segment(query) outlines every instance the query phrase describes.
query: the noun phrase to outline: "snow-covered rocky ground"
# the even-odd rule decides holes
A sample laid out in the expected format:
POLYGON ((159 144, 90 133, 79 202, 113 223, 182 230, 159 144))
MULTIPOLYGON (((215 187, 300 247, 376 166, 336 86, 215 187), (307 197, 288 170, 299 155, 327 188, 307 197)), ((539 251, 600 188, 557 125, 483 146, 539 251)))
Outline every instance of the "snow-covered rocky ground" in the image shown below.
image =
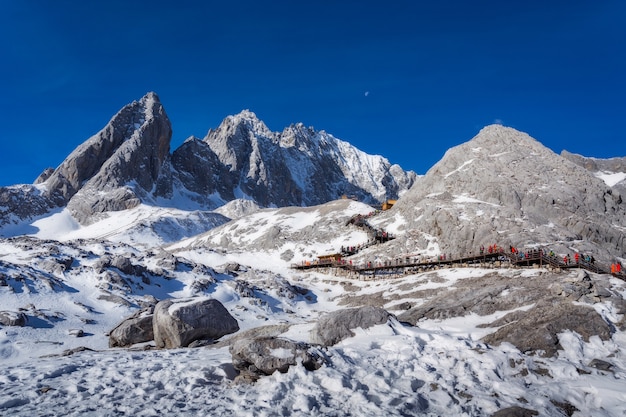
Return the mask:
MULTIPOLYGON (((0 415, 25 416, 91 415, 95 416, 218 415, 255 416, 489 416, 503 409, 515 406, 537 411, 539 416, 626 416, 626 334, 620 330, 621 311, 607 300, 592 305, 614 329, 609 341, 593 336, 587 341, 573 331, 560 334, 561 349, 555 357, 524 354, 508 343, 492 347, 480 339, 497 329, 479 326, 505 316, 510 310, 482 316, 472 313, 457 317, 422 320, 414 327, 392 319, 386 324, 355 331, 355 336, 320 351, 329 362, 314 372, 299 366, 291 367, 287 373, 275 373, 252 384, 237 383, 228 346, 163 350, 147 349, 148 343, 131 349, 109 348, 106 333, 125 317, 137 310, 143 299, 208 295, 221 301, 240 324, 241 331, 271 324, 290 325, 282 336, 298 341, 309 341, 309 332, 322 314, 352 305, 377 302, 395 314, 403 313, 402 303, 421 304, 434 292, 495 273, 493 268, 455 268, 369 281, 318 272, 296 272, 290 265, 368 239, 363 232, 346 225, 346 218, 372 209, 355 202, 335 202, 313 208, 260 210, 199 236, 170 236, 167 228, 154 230, 154 208, 144 207, 118 213, 87 227, 79 227, 63 212, 11 233, 15 236, 30 234, 34 237, 8 237, 0 241, 0 273, 7 284, 0 286, 0 310, 21 312, 29 318, 26 327, 0 327, 0 415), (140 280, 118 271, 122 281, 112 279, 103 260, 121 256, 147 271, 140 280), (309 290, 304 295, 284 291, 285 282, 309 290), (237 291, 239 281, 245 281, 252 290, 252 296, 237 291), (590 365, 598 358, 611 364, 609 370, 590 365), (56 267, 67 260, 72 259, 69 268, 56 267), (74 337, 77 330, 83 331, 83 337, 74 337)), ((500 277, 540 279, 547 271, 540 269, 497 269, 500 277)), ((626 287, 622 281, 611 279, 611 292, 626 297, 626 287)))

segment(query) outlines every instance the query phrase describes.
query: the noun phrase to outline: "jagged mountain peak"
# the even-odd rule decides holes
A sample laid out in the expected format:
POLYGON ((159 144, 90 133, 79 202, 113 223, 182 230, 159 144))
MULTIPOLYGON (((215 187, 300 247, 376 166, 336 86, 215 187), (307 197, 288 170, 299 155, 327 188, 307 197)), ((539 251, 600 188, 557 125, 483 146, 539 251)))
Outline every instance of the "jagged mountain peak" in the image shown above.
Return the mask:
POLYGON ((68 201, 84 186, 90 181, 94 187, 102 186, 113 187, 122 185, 130 181, 135 180, 148 191, 159 174, 160 164, 168 155, 171 136, 171 125, 157 95, 151 92, 140 99, 125 106, 116 114, 102 130, 75 149, 47 179, 45 183, 48 193, 61 204, 68 201), (139 149, 147 149, 149 155, 145 155, 136 159, 139 149), (104 169, 107 165, 110 169, 104 169))
POLYGON ((267 127, 263 121, 259 119, 255 113, 249 110, 245 109, 235 115, 231 115, 226 117, 215 131, 210 130, 205 140, 209 141, 213 140, 217 137, 222 137, 235 134, 237 132, 245 136, 252 137, 251 135, 266 138, 272 138, 274 135, 272 131, 267 127), (211 135, 211 132, 223 132, 223 135, 211 135))
MULTIPOLYGON (((231 186, 233 191, 223 190, 219 192, 226 201, 236 198, 252 199, 262 206, 307 205, 319 204, 346 195, 353 195, 373 204, 396 196, 410 187, 416 178, 414 173, 393 169, 386 159, 365 154, 346 142, 341 141, 323 131, 319 132, 301 123, 292 124, 280 132, 273 132, 248 109, 238 114, 226 117, 217 129, 209 131, 204 141, 227 171, 225 182, 231 186)), ((191 167, 183 167, 179 171, 191 172, 191 167)), ((190 158, 175 157, 178 162, 190 158)), ((188 188, 196 188, 193 183, 188 188)), ((209 159, 206 154, 203 159, 209 159)))
POLYGON ((300 149, 307 149, 310 143, 316 139, 323 132, 316 132, 313 127, 307 127, 302 123, 296 123, 288 126, 280 133, 280 146, 287 148, 292 147, 296 147, 300 149))
MULTIPOLYGON (((356 196, 367 202, 375 203, 404 192, 414 181, 415 173, 390 168, 388 162, 381 157, 372 159, 355 148, 323 132, 318 132, 299 123, 284 129, 293 136, 272 131, 250 110, 226 117, 216 129, 209 130, 205 139, 189 138, 170 155, 171 124, 157 94, 150 92, 125 106, 113 116, 103 129, 75 149, 57 169, 45 171, 22 199, 15 197, 23 192, 17 189, 6 190, 7 198, 15 202, 11 207, 21 206, 21 201, 36 209, 20 210, 19 219, 43 214, 53 207, 66 207, 80 224, 87 224, 101 217, 101 213, 133 208, 142 203, 209 210, 235 199, 252 200, 261 207, 304 206, 323 203, 347 195, 356 196), (355 166, 366 168, 358 177, 349 175, 355 166), (288 146, 297 142, 297 147, 288 146)), ((0 219, 1 225, 13 220, 6 216, 0 219)))

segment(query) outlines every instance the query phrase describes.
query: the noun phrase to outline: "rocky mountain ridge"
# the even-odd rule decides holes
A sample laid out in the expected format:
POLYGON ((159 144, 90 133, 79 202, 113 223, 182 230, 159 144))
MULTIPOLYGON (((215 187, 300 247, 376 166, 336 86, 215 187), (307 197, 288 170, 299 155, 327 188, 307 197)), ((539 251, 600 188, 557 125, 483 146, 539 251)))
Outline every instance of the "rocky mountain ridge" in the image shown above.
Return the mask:
POLYGON ((413 173, 404 171, 397 165, 391 165, 384 157, 368 155, 323 131, 317 131, 300 123, 291 125, 280 132, 271 132, 264 123, 248 110, 244 110, 240 114, 227 117, 218 128, 210 130, 204 139, 190 138, 173 153, 173 165, 184 188, 203 195, 215 194, 225 202, 240 198, 253 200, 263 207, 306 206, 320 204, 347 195, 371 204, 378 204, 390 198, 395 198, 411 187, 417 176, 413 173))
POLYGON ((252 200, 261 207, 302 206, 317 204, 338 198, 345 194, 376 204, 405 192, 417 178, 415 173, 405 171, 380 156, 370 156, 322 131, 318 132, 299 124, 288 127, 281 133, 273 133, 250 111, 227 117, 217 129, 209 131, 205 139, 190 138, 170 155, 172 126, 156 93, 148 93, 141 99, 122 108, 101 131, 76 148, 56 169, 48 169, 38 177, 35 184, 0 188, 0 204, 3 208, 0 225, 44 215, 52 209, 65 207, 80 224, 91 224, 104 213, 137 207, 140 203, 169 207, 211 210, 238 198, 252 200), (361 177, 351 174, 356 166, 362 173, 361 177))

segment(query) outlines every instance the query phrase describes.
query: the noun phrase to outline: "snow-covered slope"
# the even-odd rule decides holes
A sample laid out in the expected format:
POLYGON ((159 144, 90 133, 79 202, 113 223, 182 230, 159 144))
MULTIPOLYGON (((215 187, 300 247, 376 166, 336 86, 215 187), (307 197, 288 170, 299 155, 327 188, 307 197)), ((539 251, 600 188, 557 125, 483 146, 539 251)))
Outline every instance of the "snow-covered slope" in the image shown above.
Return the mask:
MULTIPOLYGON (((625 414, 626 370, 626 281, 607 275, 542 267, 511 268, 505 263, 451 265, 446 268, 360 275, 340 269, 292 269, 349 246, 363 247, 345 262, 390 263, 407 254, 433 256, 476 249, 481 243, 587 251, 602 260, 626 262, 623 246, 624 208, 619 191, 586 169, 555 154, 527 135, 501 126, 489 126, 470 141, 452 149, 387 212, 378 212, 363 202, 339 199, 307 207, 262 208, 251 200, 234 200, 212 212, 200 206, 205 195, 216 205, 225 200, 208 180, 192 189, 183 185, 201 172, 190 170, 188 179, 177 176, 175 157, 165 158, 163 167, 171 167, 172 194, 146 193, 144 201, 124 211, 105 211, 82 225, 63 206, 4 228, 0 244, 0 320, 23 320, 22 326, 0 325, 0 415, 183 415, 464 416, 532 415, 553 416, 620 416, 625 414), (332 346, 314 348, 327 361, 319 370, 309 371, 300 364, 262 378, 254 384, 239 383, 228 344, 246 331, 264 329, 275 336, 303 343, 311 342, 311 331, 325 314, 366 305, 383 308, 395 316, 379 326, 353 329, 354 335, 332 346), (147 341, 129 349, 109 348, 107 334, 123 318, 161 299, 206 296, 220 301, 239 324, 240 331, 206 347, 164 350, 147 341), (371 245, 367 228, 352 219, 359 215, 370 225, 392 232, 396 239, 371 245)), ((219 168, 238 167, 225 187, 248 196, 249 177, 271 185, 279 168, 294 185, 306 187, 310 176, 290 174, 292 166, 313 164, 299 172, 314 172, 315 164, 301 155, 321 153, 350 162, 345 165, 374 171, 380 160, 364 156, 338 141, 296 125, 281 134, 272 133, 245 111, 206 137, 210 140, 189 140, 186 146, 219 168)), ((45 183, 27 187, 33 199, 45 192, 45 183)), ((19 195, 25 188, 13 187, 7 195, 19 195)))
POLYGON ((217 248, 228 253, 262 254, 293 263, 315 259, 320 255, 338 253, 342 246, 358 245, 368 240, 367 232, 346 223, 352 216, 372 212, 373 208, 365 204, 346 199, 341 199, 321 205, 304 208, 294 207, 260 210, 199 235, 172 245, 168 249, 174 251, 184 248, 217 248))
MULTIPOLYGON (((611 339, 587 338, 570 331, 560 331, 561 350, 554 358, 524 353, 508 343, 489 345, 480 339, 498 329, 489 323, 532 309, 534 302, 523 290, 524 283, 545 284, 547 294, 576 285, 578 272, 555 274, 542 269, 527 270, 456 268, 388 279, 362 280, 312 271, 299 274, 288 266, 299 257, 325 253, 353 239, 360 240, 362 232, 344 222, 355 214, 368 214, 369 207, 346 199, 312 208, 261 210, 217 228, 207 234, 162 249, 156 240, 152 251, 112 240, 88 239, 90 228, 85 228, 81 239, 62 242, 21 237, 2 241, 0 300, 4 309, 26 314, 28 326, 0 328, 0 412, 17 416, 45 414, 50 410, 63 415, 135 415, 219 413, 223 415, 274 415, 277 409, 288 415, 433 415, 489 416, 504 408, 521 407, 548 416, 560 416, 567 410, 578 410, 576 415, 618 416, 625 411, 622 395, 626 387, 626 335, 622 331, 622 314, 614 302, 626 295, 626 287, 622 281, 592 276, 592 288, 608 285, 603 297, 591 304, 614 329, 611 339), (409 306, 426 306, 438 297, 448 298, 447 314, 421 320, 416 327, 394 321, 364 330, 356 328, 354 336, 324 350, 330 364, 312 372, 299 365, 264 378, 254 385, 236 385, 228 347, 163 350, 108 349, 106 333, 124 317, 155 298, 184 297, 205 294, 221 301, 237 320, 242 331, 269 325, 281 325, 280 336, 305 342, 321 313, 365 304, 381 306, 400 316, 409 306), (476 293, 491 287, 501 292, 501 303, 484 301, 452 312, 456 290, 466 288, 476 293), (294 259, 281 257, 291 249, 294 259), (305 291, 292 292, 292 284, 305 291), (597 367, 608 363, 608 372, 597 367), (227 246, 218 244, 223 239, 229 239, 227 246), (262 236, 275 236, 273 243, 262 236)), ((457 305, 472 301, 466 295, 457 305)))

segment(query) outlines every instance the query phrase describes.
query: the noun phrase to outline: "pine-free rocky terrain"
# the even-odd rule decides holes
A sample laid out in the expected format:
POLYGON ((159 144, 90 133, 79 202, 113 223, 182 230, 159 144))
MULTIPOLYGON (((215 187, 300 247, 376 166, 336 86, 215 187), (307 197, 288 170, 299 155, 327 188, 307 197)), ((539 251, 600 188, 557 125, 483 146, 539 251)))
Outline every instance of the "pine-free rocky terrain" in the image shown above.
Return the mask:
POLYGON ((626 282, 610 267, 624 263, 626 158, 595 159, 569 153, 556 154, 525 133, 499 125, 486 126, 472 139, 453 148, 422 177, 380 157, 368 155, 325 132, 298 123, 273 133, 250 110, 231 116, 201 139, 192 137, 171 152, 172 127, 157 94, 151 93, 121 109, 103 129, 80 145, 57 168, 44 171, 33 183, 0 188, 0 416, 113 415, 369 416, 623 416, 626 412, 626 282), (407 258, 433 262, 473 256, 492 248, 507 254, 477 262, 447 262, 425 268, 382 268, 375 275, 338 267, 299 268, 349 247, 360 248, 341 260, 348 265, 391 265, 407 258), (553 252, 555 259, 572 258, 569 266, 510 262, 511 246, 520 254, 553 252), (583 260, 591 258, 602 274, 575 264, 576 254, 583 260), (376 241, 371 231, 385 231, 390 238, 376 241), (390 210, 377 210, 388 199, 398 200, 390 210))

